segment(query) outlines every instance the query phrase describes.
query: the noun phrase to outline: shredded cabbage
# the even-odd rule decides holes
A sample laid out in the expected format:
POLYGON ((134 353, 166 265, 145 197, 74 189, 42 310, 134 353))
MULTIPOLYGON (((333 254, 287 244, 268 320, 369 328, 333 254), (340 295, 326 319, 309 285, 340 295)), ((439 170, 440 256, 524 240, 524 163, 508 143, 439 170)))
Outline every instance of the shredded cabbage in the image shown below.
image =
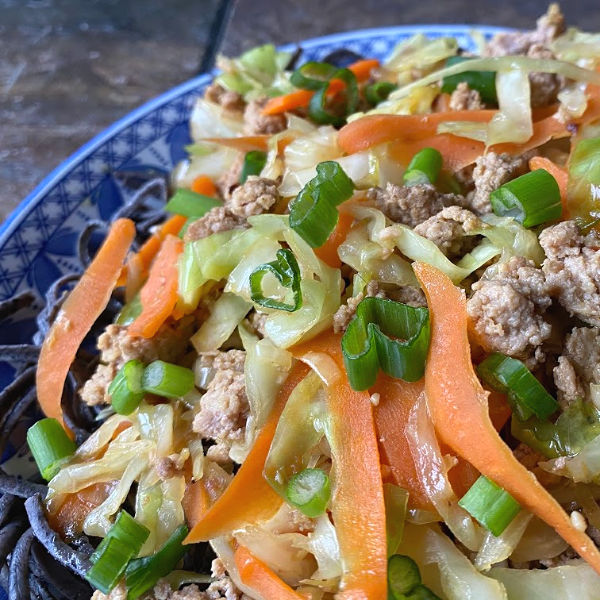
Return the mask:
POLYGON ((329 518, 328 514, 324 514, 316 519, 314 530, 307 535, 304 539, 297 538, 295 542, 296 546, 308 551, 313 555, 319 568, 311 576, 311 583, 318 586, 320 582, 326 581, 329 586, 332 581, 340 578, 342 574, 343 570, 340 554, 340 550, 335 528, 329 518))
POLYGON ((513 551, 511 558, 514 562, 525 562, 536 560, 550 559, 559 555, 567 549, 568 545, 554 529, 537 517, 533 517, 529 522, 522 537, 513 551))
POLYGON ((573 456, 563 456, 543 462, 539 463, 540 467, 548 472, 566 477, 577 483, 583 482, 588 483, 600 483, 600 435, 599 435, 583 446, 581 450, 573 456))
POLYGON ((177 188, 179 187, 190 188, 193 182, 198 176, 205 175, 216 179, 225 172, 230 169, 239 154, 237 150, 221 145, 210 144, 211 148, 208 153, 200 155, 194 154, 188 160, 182 161, 173 173, 173 187, 177 188))
POLYGON ((493 568, 490 572, 490 576, 502 583, 506 589, 510 600, 594 600, 598 598, 598 592, 600 584, 600 576, 588 565, 580 561, 573 561, 572 564, 542 570, 540 569, 526 570, 503 568, 493 568))
POLYGON ((244 130, 243 114, 239 113, 228 111, 219 105, 206 99, 201 97, 196 101, 190 117, 191 138, 196 142, 201 142, 204 138, 223 137, 235 137, 243 134, 244 130))
POLYGON ((412 459, 418 476, 428 497, 454 535, 469 549, 474 551, 480 548, 483 538, 483 532, 480 526, 474 522, 468 513, 458 505, 458 500, 447 477, 448 468, 444 461, 427 408, 425 396, 423 394, 410 411, 405 430, 406 436, 409 441, 412 459))
POLYGON ((550 43, 550 47, 555 56, 561 60, 576 64, 581 67, 592 69, 600 62, 600 35, 596 33, 588 33, 580 31, 574 28, 570 28, 565 33, 554 40, 550 43))

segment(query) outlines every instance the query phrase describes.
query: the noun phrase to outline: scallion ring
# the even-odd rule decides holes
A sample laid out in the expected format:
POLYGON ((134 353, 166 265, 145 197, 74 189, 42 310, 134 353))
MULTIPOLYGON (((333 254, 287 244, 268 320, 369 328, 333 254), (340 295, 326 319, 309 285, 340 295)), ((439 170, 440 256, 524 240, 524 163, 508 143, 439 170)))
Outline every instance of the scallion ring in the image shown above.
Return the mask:
POLYGON ((144 370, 144 365, 138 360, 130 360, 122 366, 110 384, 107 391, 111 399, 112 406, 117 414, 127 415, 131 413, 137 408, 144 396, 144 391, 142 388, 142 378, 144 370))
POLYGON ((46 418, 38 421, 27 430, 27 439, 28 445, 40 472, 43 478, 49 481, 56 475, 62 463, 76 451, 76 444, 70 439, 61 425, 56 419, 50 418, 46 418))
POLYGON ((197 219, 203 216, 213 208, 223 204, 221 200, 212 197, 197 193, 191 190, 184 188, 179 188, 166 204, 165 209, 168 212, 181 215, 192 218, 197 219))
MULTIPOLYGON (((441 91, 445 93, 452 93, 461 82, 466 82, 470 89, 478 91, 481 99, 484 103, 491 104, 497 104, 497 97, 495 81, 496 77, 496 73, 492 71, 466 71, 459 74, 444 77, 443 79, 441 91)), ((476 58, 475 57, 457 56, 447 58, 446 65, 447 67, 476 58)))
POLYGON ((252 301, 264 307, 291 312, 298 310, 302 305, 301 278, 300 268, 292 251, 288 249, 279 249, 276 254, 276 260, 259 266, 251 273, 249 279, 252 301), (263 291, 263 279, 268 273, 272 274, 283 287, 291 289, 293 296, 293 303, 288 303, 268 297, 265 297, 263 291))
POLYGON ((334 161, 328 161, 317 164, 317 175, 307 183, 290 205, 290 226, 297 233, 313 248, 322 246, 336 226, 338 219, 337 206, 352 196, 354 189, 353 181, 349 178, 340 165, 334 161))
POLYGON ((142 378, 142 386, 144 391, 168 398, 178 398, 184 396, 194 388, 194 374, 192 370, 187 368, 160 360, 156 360, 148 365, 145 369, 142 378))
POLYGON ((521 509, 520 505, 510 494, 488 478, 482 475, 477 480, 460 500, 458 504, 476 519, 479 523, 485 527, 495 536, 500 536, 521 509))
POLYGON ((397 85, 386 81, 378 81, 378 82, 368 85, 364 89, 365 98, 372 106, 376 106, 387 99, 391 92, 397 89, 397 85))
POLYGON ((414 155, 403 176, 404 183, 408 186, 420 184, 434 184, 438 178, 442 167, 443 161, 441 153, 434 148, 426 147, 421 150, 414 155))
POLYGON ((121 579, 131 559, 134 555, 133 550, 128 544, 117 538, 110 538, 104 547, 102 553, 85 575, 86 580, 93 586, 105 594, 109 594, 121 579))
POLYGON ((477 366, 477 372, 484 381, 494 389, 503 393, 507 394, 515 412, 522 421, 526 420, 534 414, 541 419, 547 419, 558 410, 559 406, 557 401, 551 396, 537 379, 521 361, 499 353, 493 353, 477 366))
POLYGON ((418 567, 414 560, 409 557, 404 555, 394 554, 388 558, 388 569, 387 573, 388 585, 388 600, 441 600, 430 589, 423 585, 421 575, 418 567))
POLYGON ((330 499, 331 494, 330 481, 328 476, 323 470, 315 468, 309 468, 302 471, 291 477, 286 490, 286 496, 289 502, 309 517, 315 518, 324 513, 330 499))
POLYGON ((106 547, 111 539, 116 538, 129 547, 132 551, 133 558, 138 555, 143 545, 149 536, 150 532, 146 527, 134 519, 130 514, 123 510, 121 510, 113 525, 109 530, 106 536, 100 543, 90 558, 92 563, 96 563, 101 557, 106 547))
POLYGON ((341 342, 345 366, 351 386, 354 390, 366 390, 374 384, 380 367, 388 375, 408 381, 416 381, 423 376, 430 337, 430 325, 428 308, 416 308, 384 298, 367 297, 361 301, 357 308, 356 315, 347 328, 341 342))
POLYGON ((260 175, 266 163, 267 158, 267 154, 262 151, 255 150, 246 153, 240 178, 240 184, 244 184, 250 175, 260 175))
POLYGON ((558 220, 563 212, 559 187, 554 177, 544 169, 538 169, 519 177, 501 186, 490 194, 490 200, 493 211, 497 216, 511 217, 526 227, 532 227, 550 221, 558 220))

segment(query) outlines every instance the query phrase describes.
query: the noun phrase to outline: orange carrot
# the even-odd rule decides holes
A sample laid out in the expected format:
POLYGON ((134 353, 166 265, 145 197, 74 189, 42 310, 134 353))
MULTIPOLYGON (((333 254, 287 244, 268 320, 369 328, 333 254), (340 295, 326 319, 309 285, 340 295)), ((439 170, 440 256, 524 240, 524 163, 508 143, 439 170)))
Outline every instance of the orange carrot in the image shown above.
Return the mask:
POLYGON ((178 280, 177 260, 183 249, 183 240, 169 234, 165 239, 151 267, 148 279, 141 290, 140 295, 142 309, 140 315, 129 325, 128 335, 149 338, 153 337, 172 312, 177 302, 178 280))
POLYGON ((340 245, 344 242, 355 218, 349 213, 340 211, 338 222, 334 230, 324 244, 314 250, 315 254, 329 266, 335 268, 339 268, 342 264, 337 252, 340 245))
POLYGON ((433 507, 416 472, 411 456, 409 442, 405 433, 405 426, 407 422, 409 413, 423 391, 424 387, 423 381, 411 383, 380 374, 376 384, 370 391, 380 395, 379 403, 374 410, 375 421, 382 458, 386 464, 390 466, 395 484, 409 491, 409 503, 412 508, 418 508, 433 511, 433 507))
POLYGON ((563 210, 562 219, 568 219, 568 203, 567 198, 568 172, 565 168, 558 165, 549 159, 541 156, 534 156, 529 161, 529 166, 530 170, 540 169, 544 169, 554 177, 558 185, 560 192, 562 206, 563 210))
POLYGON ((118 219, 112 226, 106 239, 93 260, 63 304, 43 343, 38 363, 36 378, 38 401, 45 415, 56 419, 64 425, 61 402, 64 385, 69 369, 84 338, 107 305, 122 268, 123 262, 135 235, 135 226, 130 219, 118 219))
POLYGON ((203 479, 196 481, 188 481, 182 502, 186 522, 191 529, 201 520, 209 509, 210 505, 210 499, 203 479))
POLYGON ((267 421, 257 438, 246 459, 225 491, 203 516, 200 520, 195 523, 184 543, 188 544, 206 541, 225 534, 245 525, 258 523, 271 517, 281 506, 282 500, 270 486, 263 477, 263 469, 280 416, 291 392, 308 372, 308 367, 298 362, 293 368, 279 392, 275 404, 267 421))
POLYGON ((296 592, 289 586, 263 562, 251 554, 251 553, 245 546, 238 546, 234 555, 241 582, 246 586, 257 592, 263 600, 306 600, 304 596, 296 592))
POLYGON ((339 368, 340 377, 328 384, 328 400, 331 422, 330 439, 333 467, 331 512, 336 529, 344 570, 336 600, 380 600, 387 597, 387 571, 385 521, 385 512, 379 455, 372 405, 369 394, 352 390, 345 373, 341 348, 341 335, 327 331, 316 338, 294 348, 293 355, 300 357, 308 353, 323 353, 329 356, 339 368))
POLYGON ((425 377, 425 387, 432 418, 439 438, 481 472, 506 490, 523 506, 555 529, 596 571, 600 574, 600 552, 588 536, 574 527, 565 511, 537 480, 534 475, 517 460, 493 427, 488 412, 488 395, 481 386, 472 366, 467 331, 467 316, 464 292, 454 286, 447 276, 433 267, 424 263, 415 263, 414 270, 426 294, 431 318, 431 339, 425 377))
POLYGON ((212 197, 216 196, 217 192, 216 187, 211 178, 205 175, 200 175, 194 179, 191 186, 191 190, 196 193, 212 197))
MULTIPOLYGON (((315 92, 307 90, 298 90, 287 94, 271 98, 266 104, 262 112, 265 115, 270 115, 279 114, 308 106, 311 99, 315 92)), ((363 59, 352 64, 347 68, 352 71, 359 82, 364 81, 368 79, 373 69, 378 67, 380 63, 375 59, 363 59)), ((335 79, 330 82, 328 89, 327 94, 331 96, 343 90, 346 86, 340 79, 335 79)))

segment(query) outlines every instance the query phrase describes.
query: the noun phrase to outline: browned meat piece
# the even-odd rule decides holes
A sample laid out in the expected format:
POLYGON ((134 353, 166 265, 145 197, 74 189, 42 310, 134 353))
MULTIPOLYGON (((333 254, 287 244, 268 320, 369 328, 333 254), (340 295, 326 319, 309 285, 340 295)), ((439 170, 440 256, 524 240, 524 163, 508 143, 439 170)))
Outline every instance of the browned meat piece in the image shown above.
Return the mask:
POLYGON ((564 406, 579 399, 591 400, 590 384, 600 384, 600 329, 596 327, 589 328, 585 327, 575 327, 565 339, 563 351, 558 364, 554 369, 554 379, 558 392, 559 401, 564 406))
POLYGON ((107 392, 107 388, 121 367, 130 360, 137 359, 145 363, 158 359, 173 362, 180 358, 185 351, 190 332, 185 333, 181 328, 186 323, 180 323, 176 328, 165 324, 153 339, 148 339, 128 336, 127 327, 115 324, 110 324, 99 337, 97 345, 100 352, 100 363, 92 377, 88 380, 80 391, 81 398, 87 405, 94 405, 111 402, 107 392))
POLYGON ((433 185, 427 184, 422 184, 410 186, 401 186, 388 183, 385 189, 373 188, 369 189, 367 195, 377 208, 393 221, 414 227, 441 211, 444 207, 454 205, 463 205, 464 197, 453 194, 443 194, 437 191, 433 185))
POLYGON ((529 156, 524 155, 515 157, 505 153, 499 155, 493 152, 489 152, 477 158, 472 176, 474 181, 475 189, 467 195, 467 207, 480 216, 492 212, 489 197, 490 193, 505 183, 527 172, 529 156))
POLYGON ((565 221, 543 230, 539 237, 539 241, 547 256, 542 266, 550 292, 571 315, 575 316, 592 325, 600 326, 600 237, 593 231, 586 235, 582 235, 574 221, 565 221))
POLYGON ((243 368, 246 353, 236 350, 223 353, 205 353, 201 359, 201 366, 211 366, 215 373, 208 384, 205 392, 200 401, 200 409, 194 418, 193 430, 205 439, 210 439, 216 442, 217 448, 212 451, 211 458, 221 460, 227 456, 233 443, 240 440, 244 437, 246 420, 248 416, 249 407, 245 389, 245 380, 243 368))
POLYGON ((190 242, 205 238, 213 234, 234 229, 246 228, 248 226, 246 220, 229 213, 224 207, 219 206, 212 209, 202 217, 191 223, 184 234, 184 242, 190 242))
POLYGON ((470 211, 457 206, 451 206, 443 209, 438 213, 415 227, 415 232, 432 241, 448 256, 453 258, 461 256, 472 249, 476 237, 467 235, 482 224, 479 218, 470 211))
POLYGON ((466 82, 460 82, 452 93, 450 99, 449 106, 452 111, 469 110, 477 110, 485 107, 477 90, 472 90, 466 82))
POLYGON ((234 91, 228 90, 216 82, 212 82, 205 90, 204 94, 206 99, 217 104, 218 104, 227 110, 236 111, 240 111, 244 110, 245 102, 242 96, 238 93, 234 91))
POLYGON ((531 365, 543 357, 540 346, 550 335, 552 326, 543 319, 542 314, 551 303, 547 290, 543 272, 530 261, 521 257, 513 257, 507 262, 499 265, 498 272, 494 278, 480 280, 473 285, 473 294, 467 303, 467 309, 473 334, 477 342, 488 352, 496 351, 525 360, 531 365))
MULTIPOLYGON (((531 91, 531 106, 534 107, 546 106, 557 101, 557 95, 564 83, 564 79, 556 74, 539 72, 534 72, 529 75, 531 91)), ((529 49, 527 55, 533 58, 550 59, 555 58, 553 53, 547 48, 540 44, 534 44, 529 49)))
POLYGON ((339 307, 333 317, 333 328, 336 333, 345 331, 356 312, 356 310, 361 301, 366 297, 386 297, 379 289, 379 285, 377 281, 373 280, 368 282, 364 292, 361 292, 355 296, 348 298, 347 302, 339 307))
POLYGON ((244 112, 244 125, 245 131, 248 135, 275 134, 285 130, 287 126, 287 119, 285 114, 267 115, 263 115, 262 110, 266 104, 267 98, 259 100, 254 100, 248 103, 244 112))
POLYGON ((230 199, 232 192, 239 186, 244 160, 244 153, 239 153, 236 159, 225 173, 218 178, 217 183, 217 187, 222 198, 226 200, 230 199))
POLYGON ((258 215, 269 210, 280 198, 276 181, 269 179, 251 175, 244 184, 234 189, 229 200, 225 202, 226 209, 232 214, 240 218, 248 218, 249 216, 258 215))
POLYGON ((487 47, 486 54, 490 56, 523 55, 527 54, 530 47, 535 44, 547 45, 565 30, 564 17, 561 12, 558 4, 554 3, 549 6, 547 13, 538 19, 536 29, 532 31, 502 33, 496 34, 487 47))

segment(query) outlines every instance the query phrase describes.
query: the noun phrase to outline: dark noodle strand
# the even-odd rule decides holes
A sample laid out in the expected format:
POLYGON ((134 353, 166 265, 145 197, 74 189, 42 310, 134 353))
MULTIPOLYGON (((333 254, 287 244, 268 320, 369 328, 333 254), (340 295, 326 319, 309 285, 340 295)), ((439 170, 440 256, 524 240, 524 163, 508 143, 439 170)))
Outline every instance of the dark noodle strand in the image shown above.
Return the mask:
POLYGON ((9 413, 5 413, 1 419, 0 417, 0 455, 3 454, 5 447, 8 442, 8 438, 10 433, 18 423, 26 412, 35 402, 37 397, 35 387, 14 404, 9 413))
POLYGON ((9 476, 0 474, 0 493, 8 493, 23 498, 28 498, 37 494, 45 495, 47 492, 47 486, 25 480, 20 477, 9 476))
POLYGON ((97 229, 106 230, 106 223, 101 221, 93 220, 88 223, 79 236, 77 244, 77 254, 83 269, 88 267, 92 260, 90 253, 89 243, 92 235, 97 229))
POLYGON ((13 551, 16 542, 20 538, 27 526, 26 522, 21 519, 17 521, 9 524, 0 530, 0 559, 3 563, 9 554, 13 551))
POLYGON ((39 346, 31 344, 20 344, 16 345, 0 345, 0 355, 3 360, 21 362, 27 364, 36 363, 39 355, 39 346))
POLYGON ((8 600, 23 600, 29 597, 30 588, 29 587, 29 563, 28 559, 30 550, 34 537, 31 527, 21 537, 17 543, 11 556, 9 568, 8 595, 8 600))
POLYGON ((47 589, 39 578, 32 574, 29 575, 30 596, 30 600, 55 600, 57 596, 53 596, 49 590, 47 589))
POLYGON ((4 301, 0 302, 0 321, 12 316, 16 312, 22 308, 29 307, 35 302, 36 298, 31 292, 27 291, 4 301))
POLYGON ((23 371, 9 386, 7 386, 0 394, 0 414, 4 414, 21 397, 34 385, 35 377, 35 365, 23 371))
POLYGON ((7 493, 0 496, 0 526, 4 525, 5 522, 12 508, 15 506, 16 496, 7 493))
POLYGON ((41 498, 38 494, 29 498, 25 502, 25 508, 35 536, 55 560, 75 573, 82 577, 91 566, 89 558, 81 553, 74 550, 61 539, 59 534, 53 530, 47 522, 44 509, 41 498))

